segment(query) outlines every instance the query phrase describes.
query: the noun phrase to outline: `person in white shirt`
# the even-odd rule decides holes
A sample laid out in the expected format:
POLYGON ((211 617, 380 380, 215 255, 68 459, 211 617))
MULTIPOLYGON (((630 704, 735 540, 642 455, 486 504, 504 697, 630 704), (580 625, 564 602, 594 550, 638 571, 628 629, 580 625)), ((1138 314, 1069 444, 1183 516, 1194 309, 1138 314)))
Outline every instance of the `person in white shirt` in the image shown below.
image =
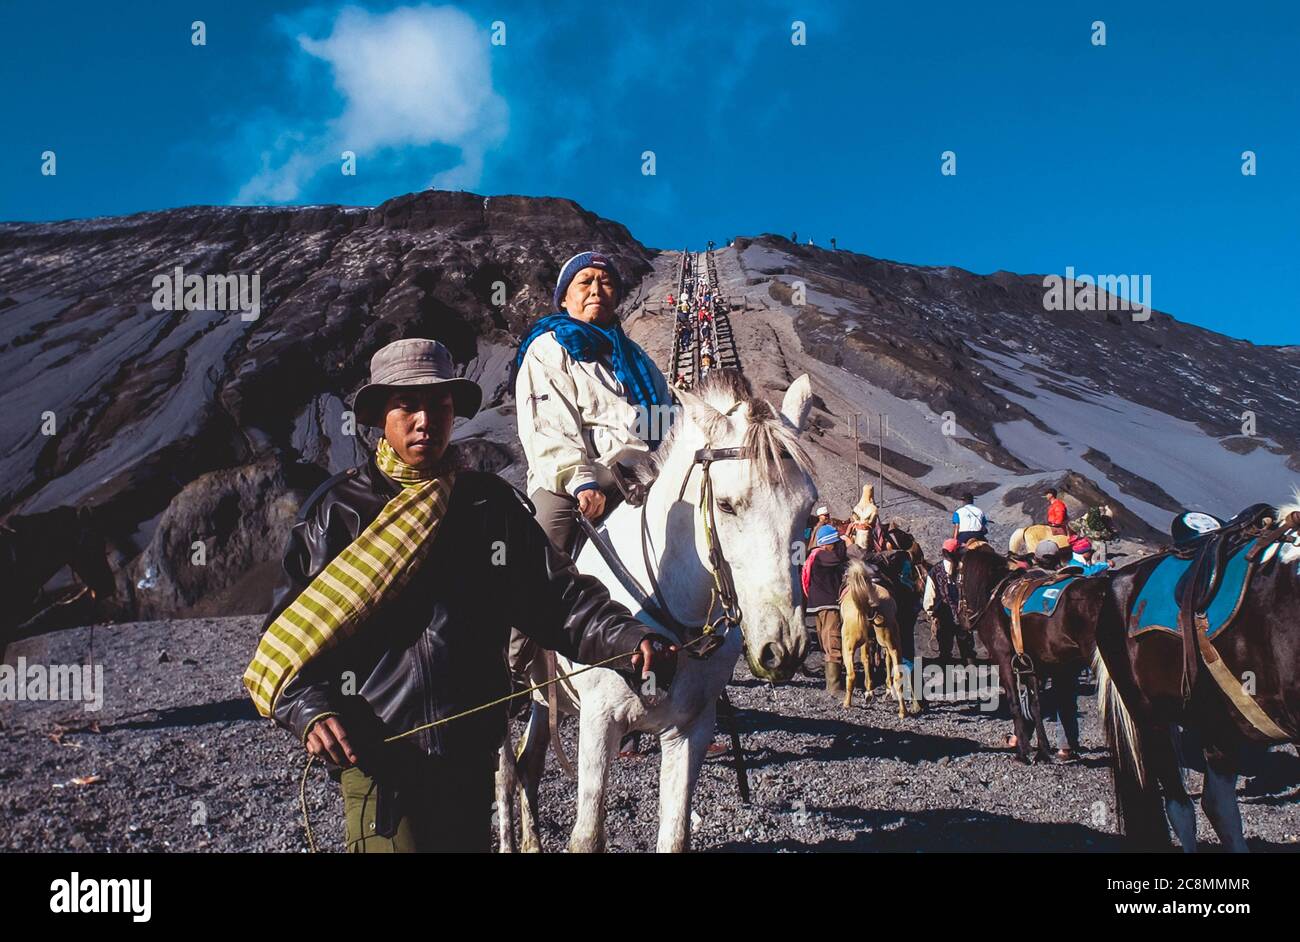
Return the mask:
POLYGON ((987 540, 987 520, 983 511, 975 505, 973 495, 967 492, 963 497, 964 504, 953 513, 952 522, 954 526, 953 537, 960 544, 964 544, 972 539, 987 540))

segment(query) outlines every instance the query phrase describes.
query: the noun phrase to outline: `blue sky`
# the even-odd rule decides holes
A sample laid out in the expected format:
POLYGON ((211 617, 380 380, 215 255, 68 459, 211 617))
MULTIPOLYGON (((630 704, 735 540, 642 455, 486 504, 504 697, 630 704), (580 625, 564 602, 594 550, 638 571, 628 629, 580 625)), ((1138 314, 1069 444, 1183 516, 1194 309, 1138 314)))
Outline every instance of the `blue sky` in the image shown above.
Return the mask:
POLYGON ((1300 82, 1300 5, 1289 3, 990 2, 866 3, 616 3, 302 4, 224 0, 220 3, 1 4, 0 220, 44 220, 129 213, 198 203, 369 204, 433 185, 483 192, 565 196, 625 225, 649 247, 672 248, 770 231, 899 261, 992 271, 1150 274, 1155 307, 1190 322, 1260 343, 1300 343, 1300 82), (343 149, 357 153, 356 176, 339 173, 343 149), (57 176, 39 173, 44 150, 57 153, 57 176), (957 175, 940 175, 940 154, 957 154, 957 175), (194 19, 205 21, 207 46, 190 44, 194 19), (1257 176, 1240 173, 1245 150, 1257 153, 1257 176), (505 46, 488 43, 493 21, 505 22, 505 46), (806 46, 790 43, 794 20, 806 23, 806 46), (1106 23, 1106 46, 1090 42, 1095 20, 1106 23), (641 154, 654 151, 656 174, 643 176, 641 154))

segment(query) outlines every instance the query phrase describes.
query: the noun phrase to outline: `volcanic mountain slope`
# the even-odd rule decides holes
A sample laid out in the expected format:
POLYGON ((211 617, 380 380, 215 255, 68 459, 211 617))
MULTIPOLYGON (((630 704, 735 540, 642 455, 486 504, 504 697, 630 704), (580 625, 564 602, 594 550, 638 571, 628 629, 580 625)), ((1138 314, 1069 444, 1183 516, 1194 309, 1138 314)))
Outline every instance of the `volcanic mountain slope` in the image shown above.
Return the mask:
MULTIPOLYGON (((300 498, 327 475, 357 462, 369 430, 345 424, 345 403, 368 376, 369 358, 383 343, 406 336, 429 336, 445 342, 467 375, 484 385, 488 403, 503 401, 508 356, 523 325, 546 310, 559 265, 570 254, 593 246, 613 256, 634 287, 649 268, 650 254, 622 226, 586 212, 570 201, 431 191, 404 196, 375 207, 229 208, 199 207, 120 218, 0 226, 0 510, 34 513, 61 504, 93 504, 117 546, 127 612, 145 615, 184 610, 215 590, 232 588, 253 565, 273 563, 292 516, 268 508, 285 495, 300 498), (180 267, 185 274, 257 273, 262 307, 255 321, 228 310, 154 310, 154 278, 180 267), (195 571, 189 556, 196 541, 206 544, 206 566, 195 571)), ((516 457, 498 444, 476 439, 465 444, 472 462, 488 468, 508 467, 516 457)), ((250 602, 235 592, 236 611, 257 611, 265 597, 250 602)))
MULTIPOLYGON (((468 460, 522 485, 524 475, 507 377, 510 358, 526 323, 547 312, 558 265, 572 253, 593 246, 614 256, 631 290, 620 311, 631 335, 667 364, 672 322, 659 303, 674 285, 681 254, 645 249, 623 226, 588 213, 570 201, 427 191, 368 208, 191 208, 119 218, 0 226, 0 514, 30 513, 62 504, 95 505, 116 546, 124 617, 262 611, 294 507, 325 476, 357 462, 374 431, 347 426, 344 405, 367 377, 370 354, 389 340, 420 335, 445 341, 464 372, 486 387, 485 411, 455 431, 468 460), (181 266, 185 274, 257 273, 262 308, 256 321, 231 311, 155 311, 153 278, 181 266), (191 550, 202 541, 207 562, 196 569, 191 550)), ((997 540, 1042 513, 1040 489, 1048 481, 1064 486, 1074 509, 1110 501, 1127 535, 1154 541, 1184 504, 1226 514, 1256 499, 1278 501, 1298 478, 1295 349, 1258 347, 1181 324, 1158 312, 1139 324, 1119 315, 1044 312, 1042 278, 910 266, 761 236, 714 252, 744 370, 758 392, 775 402, 799 373, 811 373, 817 401, 810 447, 821 494, 845 517, 859 484, 882 474, 884 510, 932 542, 945 532, 955 495, 969 485, 990 512, 997 540), (1240 434, 1246 410, 1255 413, 1256 435, 1240 434), (860 414, 859 453, 853 454, 853 415, 860 414)))
POLYGON ((1142 322, 1123 312, 1046 311, 1042 277, 999 272, 986 277, 951 268, 920 268, 763 236, 714 252, 723 291, 734 300, 731 319, 748 376, 776 400, 789 379, 807 370, 822 401, 813 414, 821 432, 813 448, 822 493, 844 517, 856 498, 858 473, 853 462, 853 414, 858 413, 862 479, 871 481, 883 456, 885 512, 919 528, 943 532, 952 499, 968 486, 992 515, 995 537, 1044 514, 1041 489, 1051 482, 1065 491, 1075 513, 1092 504, 1111 503, 1127 535, 1151 542, 1160 541, 1176 511, 1189 506, 1228 516, 1252 501, 1281 501, 1300 478, 1300 416, 1293 397, 1300 388, 1300 364, 1292 348, 1256 346, 1181 323, 1158 311, 1142 322), (1245 412, 1253 413, 1254 435, 1242 435, 1245 412))

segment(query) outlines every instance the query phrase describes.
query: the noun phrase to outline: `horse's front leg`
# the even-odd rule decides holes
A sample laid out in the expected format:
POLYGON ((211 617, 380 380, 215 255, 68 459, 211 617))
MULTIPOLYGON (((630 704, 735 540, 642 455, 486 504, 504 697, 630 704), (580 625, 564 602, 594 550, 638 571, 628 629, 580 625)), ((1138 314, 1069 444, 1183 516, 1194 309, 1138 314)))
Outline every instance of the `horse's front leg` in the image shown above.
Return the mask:
POLYGON ((716 698, 710 698, 708 707, 688 726, 668 731, 661 735, 660 799, 657 851, 663 853, 682 853, 689 850, 691 799, 707 749, 713 738, 716 722, 716 698))
POLYGON ((608 709, 602 709, 602 704, 597 703, 589 705, 584 702, 580 717, 578 757, 578 793, 576 819, 569 846, 570 852, 579 853, 602 852, 605 848, 605 821, 606 805, 605 794, 610 761, 617 749, 622 733, 618 723, 613 722, 608 709))
POLYGON ((851 708, 853 692, 856 677, 854 664, 856 648, 860 642, 860 632, 850 625, 849 619, 842 619, 841 638, 841 644, 842 658, 845 670, 845 692, 843 705, 846 709, 851 708))
POLYGON ((1007 696, 1008 708, 1010 712, 1016 741, 1015 747, 1018 758, 1024 763, 1029 764, 1029 729, 1020 705, 1018 683, 1006 652, 992 648, 986 640, 986 647, 997 662, 1000 683, 1007 696))

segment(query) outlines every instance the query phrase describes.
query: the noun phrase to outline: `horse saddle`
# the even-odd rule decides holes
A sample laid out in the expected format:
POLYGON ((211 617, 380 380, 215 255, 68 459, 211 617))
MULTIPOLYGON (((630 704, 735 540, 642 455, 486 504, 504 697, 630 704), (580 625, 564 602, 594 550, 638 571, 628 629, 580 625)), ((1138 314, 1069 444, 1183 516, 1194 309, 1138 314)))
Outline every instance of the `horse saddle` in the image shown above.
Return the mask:
POLYGON ((1013 615, 1012 602, 1018 602, 1020 615, 1039 614, 1049 616, 1053 614, 1065 588, 1081 577, 1074 575, 1067 575, 1063 579, 1054 575, 1045 579, 1035 578, 1031 574, 1030 578, 1014 582, 1003 594, 1002 600, 1005 614, 1013 615), (1017 599, 1018 590, 1025 595, 1022 599, 1017 599))
POLYGON ((1128 619, 1129 635, 1135 635, 1150 630, 1163 630, 1179 636, 1182 624, 1198 622, 1209 640, 1228 627, 1239 609, 1248 586, 1252 563, 1259 562, 1265 545, 1255 545, 1261 523, 1276 513, 1269 505, 1257 504, 1246 509, 1219 527, 1187 539, 1153 569, 1135 598, 1128 619))
POLYGON ((1248 584, 1250 546, 1245 543, 1221 561, 1215 552, 1206 557, 1184 558, 1169 555, 1155 566, 1135 598, 1127 620, 1130 637, 1152 630, 1159 630, 1180 635, 1180 612, 1186 607, 1195 615, 1203 616, 1205 633, 1211 640, 1230 625, 1244 599, 1248 584))
POLYGON ((1180 636, 1183 650, 1183 700, 1189 702, 1201 660, 1223 695, 1256 730, 1269 740, 1284 741, 1293 738, 1294 732, 1278 726, 1226 666, 1211 641, 1233 623, 1244 601, 1255 569, 1272 564, 1280 554, 1281 544, 1292 540, 1294 532, 1300 528, 1300 513, 1278 523, 1275 510, 1267 505, 1254 505, 1221 527, 1192 538, 1156 563, 1136 596, 1128 618, 1130 637, 1154 628, 1180 636))
POLYGON ((1024 577, 1014 581, 1003 591, 1001 599, 1005 613, 1011 617, 1011 641, 1017 656, 1023 658, 1025 652, 1022 629, 1022 616, 1026 614, 1038 614, 1049 616, 1054 612, 1060 598, 1069 584, 1081 577, 1081 570, 1076 566, 1057 571, 1039 570, 1029 570, 1024 577))

